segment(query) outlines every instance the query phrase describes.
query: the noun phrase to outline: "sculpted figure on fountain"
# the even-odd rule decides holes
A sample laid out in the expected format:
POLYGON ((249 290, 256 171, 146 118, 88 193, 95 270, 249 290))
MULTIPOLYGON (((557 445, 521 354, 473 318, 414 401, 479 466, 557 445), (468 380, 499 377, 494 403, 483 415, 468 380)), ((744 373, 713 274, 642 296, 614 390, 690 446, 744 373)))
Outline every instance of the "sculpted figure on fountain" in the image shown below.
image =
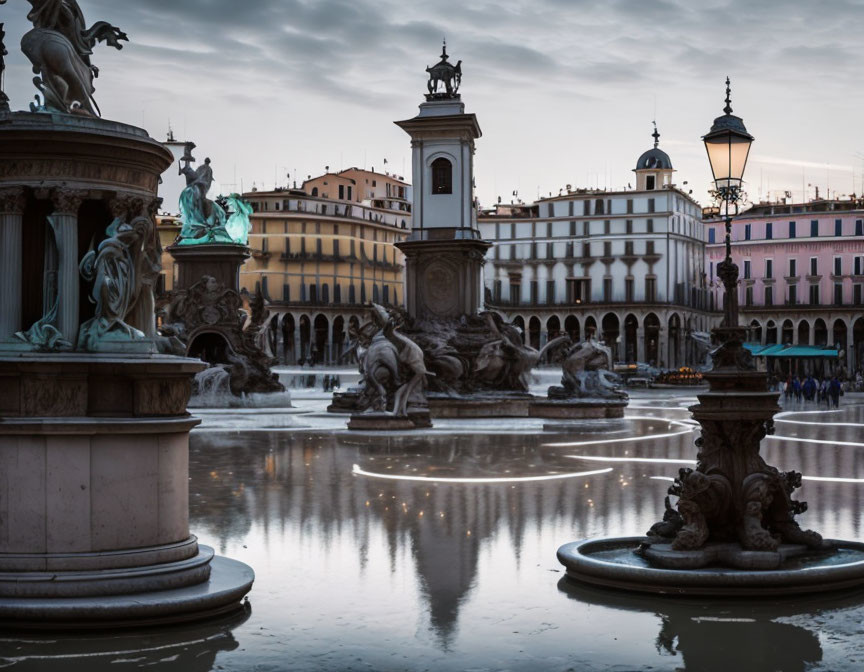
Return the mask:
POLYGON ((102 116, 93 97, 95 90, 93 82, 100 72, 90 59, 97 42, 103 42, 117 49, 122 49, 121 41, 128 41, 127 35, 118 28, 104 21, 100 21, 87 28, 83 14, 76 0, 29 0, 32 8, 27 17, 35 27, 22 37, 21 49, 31 62, 36 76, 33 81, 43 98, 36 96, 37 104, 31 104, 31 111, 49 111, 78 114, 88 116, 102 116))
POLYGON ((147 351, 156 350, 152 340, 155 335, 153 286, 161 270, 161 249, 152 214, 154 207, 135 197, 124 196, 114 199, 111 204, 114 219, 106 230, 106 239, 100 243, 96 250, 91 249, 81 261, 79 266, 82 277, 93 284, 90 299, 95 305, 95 316, 81 326, 78 339, 79 349, 94 351, 119 348, 125 350, 130 348, 132 343, 142 343, 147 351))
POLYGON ((193 170, 190 164, 196 161, 191 153, 196 144, 187 141, 178 174, 185 176, 187 185, 181 193, 179 205, 183 224, 177 244, 184 245, 220 243, 247 245, 250 228, 249 217, 253 208, 237 194, 219 197, 214 201, 206 197, 214 181, 210 158, 205 158, 204 164, 193 170))

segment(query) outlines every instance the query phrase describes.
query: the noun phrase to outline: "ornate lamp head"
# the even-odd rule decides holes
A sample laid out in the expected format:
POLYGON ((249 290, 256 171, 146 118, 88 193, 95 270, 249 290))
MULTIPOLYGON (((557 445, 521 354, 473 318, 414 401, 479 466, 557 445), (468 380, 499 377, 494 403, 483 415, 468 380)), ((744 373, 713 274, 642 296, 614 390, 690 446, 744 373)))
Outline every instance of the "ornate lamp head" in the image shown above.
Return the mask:
POLYGON ((458 89, 461 83, 461 59, 455 66, 448 61, 449 57, 446 51, 446 39, 442 48, 441 59, 435 66, 425 68, 430 77, 427 84, 428 92, 426 96, 427 101, 442 100, 460 100, 458 89), (443 90, 439 91, 439 85, 443 90))
POLYGON ((747 131, 742 119, 732 114, 730 81, 727 76, 724 115, 715 119, 709 133, 703 136, 717 190, 723 199, 729 202, 737 201, 740 194, 745 166, 748 158, 750 147, 754 139, 747 131))

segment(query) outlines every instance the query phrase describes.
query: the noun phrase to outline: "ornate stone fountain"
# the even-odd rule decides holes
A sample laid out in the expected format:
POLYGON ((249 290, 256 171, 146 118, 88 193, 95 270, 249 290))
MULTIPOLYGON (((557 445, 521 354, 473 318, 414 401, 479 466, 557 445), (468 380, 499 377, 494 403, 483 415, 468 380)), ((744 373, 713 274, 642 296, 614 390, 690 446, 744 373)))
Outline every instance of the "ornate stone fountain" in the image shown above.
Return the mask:
MULTIPOLYGON (((598 351, 598 343, 573 344, 569 336, 559 336, 539 350, 525 343, 523 334, 500 313, 482 310, 482 269, 490 243, 479 238, 473 192, 473 158, 476 139, 482 135, 475 114, 466 113, 459 92, 462 75, 461 62, 450 64, 445 44, 439 63, 429 68, 428 94, 416 117, 395 123, 412 137, 413 201, 411 237, 396 245, 406 256, 406 311, 389 310, 401 334, 420 348, 428 375, 426 401, 417 400, 418 411, 412 416, 424 427, 430 417, 497 417, 600 418, 622 416, 627 399, 614 382, 614 374, 598 370, 612 365, 607 358, 597 365, 587 353, 598 351), (553 400, 535 397, 529 391, 531 369, 557 350, 564 351, 564 383, 553 400)), ((387 321, 375 318, 352 334, 361 354, 361 384, 356 388, 334 394, 331 412, 384 413, 391 409, 401 375, 388 373, 386 348, 376 348, 374 342, 383 342, 383 328, 387 321)))
POLYGON ((188 518, 188 435, 198 421, 186 412, 193 375, 203 367, 200 361, 159 353, 168 344, 156 333, 153 290, 160 271, 160 248, 154 220, 159 176, 172 163, 172 154, 141 129, 100 118, 93 94, 92 50, 100 40, 118 48, 126 35, 103 21, 88 29, 76 1, 66 0, 56 12, 56 3, 31 0, 34 28, 23 37, 22 47, 37 72, 35 83, 42 94, 28 112, 0 111, 0 488, 0 623, 17 627, 107 627, 170 622, 238 609, 254 578, 250 567, 218 556, 190 534, 188 518))
POLYGON ((695 469, 681 469, 667 495, 665 517, 642 537, 590 540, 566 544, 558 550, 558 559, 566 566, 568 576, 579 581, 650 592, 732 595, 782 594, 816 592, 864 584, 864 543, 826 540, 812 530, 802 530, 794 517, 807 511, 806 503, 793 500, 791 494, 802 484, 802 475, 794 471, 783 472, 765 462, 760 453, 761 441, 774 430, 773 417, 779 410, 779 393, 768 390, 767 373, 756 371, 750 352, 743 345, 747 331, 739 325, 737 295, 738 267, 731 261, 731 211, 740 197, 741 179, 751 138, 740 118, 732 115, 727 79, 727 106, 705 139, 717 183, 719 199, 726 205, 726 258, 717 268, 724 285, 724 321, 712 334, 717 346, 711 353, 714 368, 703 376, 711 387, 690 410, 701 428, 695 469), (677 507, 672 508, 669 496, 677 497, 677 507), (736 166, 741 172, 730 177, 736 166))
POLYGON ((284 392, 284 387, 270 368, 276 362, 263 331, 267 313, 260 291, 254 299, 251 317, 243 311, 239 283, 239 268, 249 256, 248 239, 252 207, 237 194, 212 200, 206 196, 214 180, 209 158, 196 170, 192 169, 194 143, 187 143, 179 172, 186 177, 187 185, 180 195, 180 208, 183 224, 177 240, 167 249, 177 263, 176 287, 159 298, 158 307, 161 318, 160 332, 165 336, 179 340, 181 354, 202 358, 211 368, 196 377, 196 393, 215 374, 226 379, 227 390, 236 397, 256 393, 284 392))

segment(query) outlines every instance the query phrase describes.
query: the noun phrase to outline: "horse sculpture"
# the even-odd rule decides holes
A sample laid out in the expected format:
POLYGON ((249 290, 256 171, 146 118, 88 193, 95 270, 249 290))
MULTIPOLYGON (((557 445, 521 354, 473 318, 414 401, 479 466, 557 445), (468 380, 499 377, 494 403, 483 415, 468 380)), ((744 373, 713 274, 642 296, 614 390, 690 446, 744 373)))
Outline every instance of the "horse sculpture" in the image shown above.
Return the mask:
POLYGON ((100 112, 93 97, 94 89, 93 81, 99 74, 98 68, 91 63, 90 56, 96 44, 101 41, 117 49, 122 49, 121 41, 128 41, 126 34, 111 24, 101 21, 87 29, 82 11, 75 0, 29 0, 33 8, 27 16, 35 27, 23 36, 21 44, 22 50, 31 62, 35 74, 34 83, 43 95, 44 99, 39 107, 31 105, 34 110, 41 108, 62 112, 94 116, 100 116, 100 112))
POLYGON ((459 60, 455 66, 445 62, 440 63, 425 69, 430 76, 427 86, 430 95, 440 95, 438 90, 439 84, 443 84, 447 96, 452 97, 456 94, 461 83, 461 60, 459 60))

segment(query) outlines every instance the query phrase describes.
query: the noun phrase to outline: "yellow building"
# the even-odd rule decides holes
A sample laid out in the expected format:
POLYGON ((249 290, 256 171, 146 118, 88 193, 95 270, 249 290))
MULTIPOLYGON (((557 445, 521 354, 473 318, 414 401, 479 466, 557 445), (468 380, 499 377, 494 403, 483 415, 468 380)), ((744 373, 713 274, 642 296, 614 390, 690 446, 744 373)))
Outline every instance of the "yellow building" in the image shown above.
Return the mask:
POLYGON ((157 229, 162 249, 162 269, 159 281, 155 291, 157 296, 174 288, 176 274, 174 268, 174 260, 166 249, 173 244, 179 234, 182 227, 182 221, 177 216, 158 214, 156 218, 157 229))
POLYGON ((336 173, 328 173, 305 182, 302 189, 279 189, 272 191, 253 191, 243 195, 253 206, 249 244, 252 256, 240 270, 240 286, 251 294, 261 287, 271 313, 270 324, 274 354, 284 363, 337 363, 345 347, 349 326, 363 323, 370 302, 398 305, 403 301, 403 256, 393 244, 407 238, 411 228, 410 186, 396 176, 352 168, 336 173))

